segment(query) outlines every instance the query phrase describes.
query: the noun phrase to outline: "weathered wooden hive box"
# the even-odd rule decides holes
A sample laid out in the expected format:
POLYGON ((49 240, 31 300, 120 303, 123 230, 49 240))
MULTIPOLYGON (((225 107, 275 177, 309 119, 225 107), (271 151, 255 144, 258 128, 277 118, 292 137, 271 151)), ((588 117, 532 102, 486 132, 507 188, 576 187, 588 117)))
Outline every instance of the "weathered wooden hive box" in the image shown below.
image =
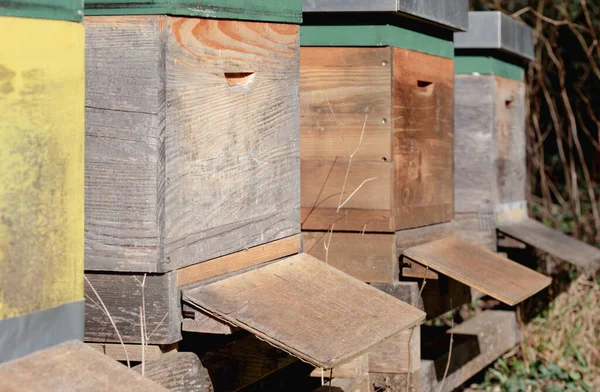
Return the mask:
MULTIPOLYGON (((216 1, 154 1, 152 5, 101 0, 86 1, 86 240, 85 245, 86 291, 86 340, 99 343, 149 344, 163 347, 182 340, 182 330, 194 334, 230 334, 242 328, 284 351, 325 369, 346 362, 381 342, 422 321, 424 313, 303 253, 300 232, 300 184, 299 25, 302 8, 301 1, 232 1, 224 5, 216 1), (382 320, 381 314, 394 314, 382 320)), ((216 390, 237 390, 229 383, 238 376, 231 370, 224 379, 214 380, 216 390)), ((234 349, 228 356, 246 355, 234 349)))
POLYGON ((497 244, 496 229, 506 235, 579 266, 587 266, 600 260, 600 251, 528 218, 527 194, 526 135, 526 112, 524 69, 526 61, 534 60, 533 33, 530 27, 499 12, 469 12, 469 32, 455 34, 456 60, 455 99, 456 103, 455 124, 455 210, 456 222, 460 236, 495 251, 497 244))
POLYGON ((402 230, 448 222, 453 219, 453 189, 452 174, 454 49, 452 42, 453 30, 466 29, 467 3, 453 0, 450 5, 432 3, 378 8, 366 1, 342 5, 327 1, 305 1, 304 23, 301 29, 301 67, 300 98, 301 110, 302 220, 307 252, 324 259, 323 244, 328 230, 335 231, 327 257, 328 262, 365 281, 390 283, 395 280, 398 272, 394 233, 402 230))
MULTIPOLYGON (((166 317, 154 336, 156 342, 172 343, 180 339, 181 310, 175 270, 278 240, 299 234, 299 138, 297 109, 299 46, 298 26, 301 16, 300 2, 249 2, 225 7, 214 1, 154 1, 149 4, 125 3, 108 0, 86 1, 86 181, 85 269, 92 284, 108 302, 125 312, 128 304, 137 303, 141 294, 136 279, 146 274, 146 299, 156 304, 148 322, 155 327, 166 317), (123 296, 130 297, 130 302, 120 300, 123 296)), ((86 338, 103 341, 113 334, 102 313, 92 304, 87 305, 86 338)), ((139 332, 124 324, 121 331, 128 340, 140 339, 139 332)), ((89 286, 85 292, 95 298, 89 286)))
POLYGON ((73 339, 83 339, 84 179, 84 30, 80 22, 83 14, 83 0, 16 0, 0 4, 0 99, 0 243, 0 363, 73 339))

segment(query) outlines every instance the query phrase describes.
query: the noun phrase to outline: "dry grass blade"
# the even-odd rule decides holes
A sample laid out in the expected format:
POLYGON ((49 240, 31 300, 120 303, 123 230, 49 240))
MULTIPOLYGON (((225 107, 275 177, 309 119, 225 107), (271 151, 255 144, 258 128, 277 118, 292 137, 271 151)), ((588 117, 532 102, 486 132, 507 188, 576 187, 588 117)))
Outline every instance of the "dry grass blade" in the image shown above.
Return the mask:
POLYGON ((94 287, 84 274, 84 278, 86 282, 90 287, 94 293, 97 298, 103 312, 107 317, 111 323, 117 335, 124 352, 126 358, 126 362, 129 369, 131 366, 128 353, 125 345, 121 335, 113 319, 104 303, 102 299, 99 295, 94 287))

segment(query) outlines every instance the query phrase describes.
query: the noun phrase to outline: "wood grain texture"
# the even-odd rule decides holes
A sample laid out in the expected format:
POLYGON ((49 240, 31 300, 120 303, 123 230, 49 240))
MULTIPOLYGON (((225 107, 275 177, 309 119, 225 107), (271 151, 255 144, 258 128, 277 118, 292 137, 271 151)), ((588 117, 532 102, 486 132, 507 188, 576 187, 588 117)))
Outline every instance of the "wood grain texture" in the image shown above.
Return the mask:
POLYGON ((415 372, 410 374, 369 373, 370 382, 374 389, 374 391, 397 392, 421 392, 420 383, 420 371, 415 372))
POLYGON ((147 16, 88 17, 85 21, 87 29, 86 108, 87 129, 86 172, 86 269, 91 270, 146 272, 166 272, 299 233, 299 188, 299 60, 298 27, 293 25, 151 15, 147 16))
POLYGON ((498 149, 497 175, 498 179, 498 202, 502 204, 527 200, 526 181, 526 167, 525 102, 525 86, 523 82, 495 76, 496 88, 496 126, 498 149))
POLYGON ((455 79, 454 150, 454 171, 455 213, 466 212, 493 211, 498 199, 497 165, 498 153, 496 126, 496 82, 493 76, 456 75, 455 79))
POLYGON ((300 232, 299 215, 299 112, 297 99, 299 88, 299 50, 298 25, 248 22, 225 20, 170 17, 166 64, 167 94, 165 158, 167 176, 165 192, 165 231, 164 236, 165 256, 177 268, 224 255, 295 234, 300 232))
POLYGON ((166 38, 166 32, 161 28, 166 18, 157 16, 135 17, 85 17, 84 22, 86 29, 86 141, 85 168, 86 172, 85 247, 85 269, 90 270, 157 272, 161 261, 160 233, 163 225, 162 212, 164 205, 159 184, 163 182, 160 168, 164 161, 164 129, 165 77, 162 43, 166 38))
POLYGON ((454 75, 453 60, 393 47, 393 144, 394 182, 393 213, 397 230, 450 221, 453 216, 453 161, 454 96, 453 85, 454 75))
POLYGON ((200 311, 194 309, 186 305, 183 306, 185 316, 182 321, 182 331, 187 332, 204 333, 209 334, 230 335, 238 329, 229 324, 200 311))
POLYGON ((498 230, 502 233, 568 262, 580 267, 592 267, 600 262, 600 250, 565 234, 558 230, 550 228, 538 221, 530 219, 521 222, 499 226, 498 230))
POLYGON ((382 232, 387 233, 393 231, 392 227, 389 209, 385 210, 366 210, 345 208, 338 213, 337 208, 313 208, 307 207, 301 209, 301 216, 302 228, 305 230, 329 230, 335 222, 334 229, 338 231, 382 232))
MULTIPOLYGON (((140 308, 145 300, 146 331, 155 331, 148 340, 147 344, 171 344, 181 340, 181 314, 180 293, 176 283, 175 272, 159 275, 146 275, 145 280, 143 294, 141 284, 144 280, 144 274, 121 274, 87 273, 87 278, 102 300, 116 324, 117 328, 125 343, 141 343, 140 320, 140 308)), ((120 342, 108 318, 102 310, 97 297, 87 282, 85 288, 86 299, 85 316, 85 340, 92 342, 120 342)))
POLYGON ((160 346, 156 345, 145 345, 145 348, 141 345, 113 343, 85 343, 90 347, 103 354, 108 356, 117 361, 125 361, 128 359, 131 361, 152 361, 157 360, 167 353, 173 351, 177 351, 177 344, 160 346))
POLYGON ((422 300, 419 295, 419 284, 416 282, 393 282, 395 283, 387 284, 373 283, 370 285, 404 302, 416 307, 421 310, 423 310, 423 304, 422 300))
POLYGON ((335 208, 348 199, 353 192, 367 179, 374 179, 366 183, 353 195, 339 212, 340 217, 346 209, 381 210, 389 210, 391 206, 392 164, 388 162, 376 162, 355 160, 349 165, 348 159, 342 159, 335 161, 324 161, 310 160, 301 162, 301 182, 302 186, 301 203, 302 208, 335 208), (343 189, 344 193, 340 202, 340 194, 343 189), (349 176, 345 182, 347 170, 349 176))
POLYGON ((368 372, 369 358, 369 354, 365 354, 334 368, 332 373, 320 368, 316 368, 311 372, 310 376, 319 378, 324 377, 329 378, 330 376, 336 378, 344 378, 355 379, 359 378, 368 372))
MULTIPOLYGON (((454 222, 448 222, 439 224, 432 225, 411 229, 402 230, 395 232, 397 252, 399 256, 403 256, 404 250, 411 247, 447 237, 455 233, 454 222)), ((421 279, 425 278, 430 279, 438 279, 438 274, 434 271, 425 269, 415 263, 414 268, 411 260, 404 257, 401 257, 402 268, 401 271, 403 277, 407 277, 421 279)))
POLYGON ((135 372, 128 369, 118 362, 100 353, 78 341, 70 341, 0 365, 0 390, 7 392, 28 391, 28 392, 59 391, 103 392, 114 391, 148 392, 149 391, 164 392, 168 390, 135 372))
MULTIPOLYGON (((145 364, 144 377, 151 380, 173 392, 213 392, 213 388, 208 371, 203 366, 196 354, 188 352, 175 352, 165 355, 157 360, 150 361, 145 364)), ((142 373, 142 364, 132 368, 139 373, 142 373)))
POLYGON ((416 371, 420 368, 421 354, 421 344, 420 327, 416 326, 409 330, 404 331, 376 346, 368 352, 368 366, 369 372, 378 373, 390 373, 395 374, 412 373, 416 371))
POLYGON ((455 212, 454 221, 457 235, 465 240, 495 252, 497 249, 497 237, 493 212, 484 213, 480 212, 455 212))
POLYGON ((438 352, 435 359, 423 360, 421 364, 420 379, 422 392, 450 392, 459 387, 480 371, 517 345, 520 340, 520 332, 515 312, 506 311, 496 311, 488 310, 462 323, 453 329, 457 342, 461 336, 469 337, 476 337, 477 343, 475 351, 467 345, 457 344, 453 346, 452 360, 450 366, 450 371, 444 382, 444 389, 439 389, 448 358, 447 351, 442 355, 438 352))
POLYGON ((306 253, 364 282, 387 283, 392 283, 398 280, 399 264, 393 234, 370 234, 333 232, 330 239, 329 232, 303 232, 305 248, 306 253), (328 244, 329 252, 324 248, 328 244))
POLYGON ((215 316, 251 332, 270 343, 318 367, 329 368, 348 361, 365 352, 375 345, 407 328, 417 325, 424 317, 424 313, 375 289, 308 255, 302 254, 257 269, 184 292, 184 300, 215 316), (348 336, 357 337, 349 340, 348 336))
POLYGON ((301 156, 303 161, 310 160, 320 160, 333 161, 335 157, 346 160, 359 145, 361 133, 364 125, 363 141, 354 158, 361 161, 372 161, 391 160, 391 49, 387 47, 380 48, 334 47, 302 47, 300 59, 301 156))
POLYGON ((302 238, 300 234, 295 235, 254 247, 238 252, 201 263, 182 268, 176 271, 178 287, 182 287, 192 285, 204 280, 210 279, 256 265, 294 254, 299 253, 302 247, 302 238))
POLYGON ((511 306, 515 305, 546 287, 550 284, 551 279, 510 260, 500 256, 490 251, 469 243, 455 236, 453 236, 405 249, 404 255, 443 274, 469 286, 473 287, 511 306))

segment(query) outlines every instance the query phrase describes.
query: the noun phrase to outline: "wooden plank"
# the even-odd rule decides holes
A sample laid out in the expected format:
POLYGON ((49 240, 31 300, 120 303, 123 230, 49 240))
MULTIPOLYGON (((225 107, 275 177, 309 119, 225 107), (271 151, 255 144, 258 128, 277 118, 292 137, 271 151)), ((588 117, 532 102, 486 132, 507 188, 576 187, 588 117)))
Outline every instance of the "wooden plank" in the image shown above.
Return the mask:
POLYGON ((299 38, 297 25, 210 19, 169 17, 166 28, 169 33, 166 48, 166 138, 164 151, 166 162, 164 255, 174 268, 179 268, 300 233, 299 211, 300 199, 299 176, 299 38))
POLYGON ((355 392, 372 392, 373 388, 371 384, 370 377, 369 373, 366 373, 358 378, 333 378, 331 381, 331 386, 327 381, 325 385, 321 386, 314 390, 314 392, 344 392, 348 391, 355 392))
POLYGON ((395 239, 394 234, 368 234, 335 232, 331 233, 327 232, 303 232, 305 253, 310 255, 364 282, 391 283, 398 280, 399 261, 396 254, 395 239), (329 250, 324 249, 327 245, 329 250))
POLYGON ((456 236, 452 236, 406 249, 404 255, 443 274, 469 286, 477 289, 509 305, 515 305, 546 287, 551 283, 551 279, 517 263, 465 241, 456 236))
POLYGON ((411 228, 450 221, 453 216, 453 160, 454 94, 453 87, 454 75, 453 60, 393 47, 393 141, 394 185, 393 212, 396 230, 411 228))
POLYGON ((146 331, 154 331, 147 341, 148 344, 171 344, 181 340, 181 322, 182 318, 179 289, 176 284, 175 272, 162 275, 147 274, 144 281, 144 274, 121 274, 86 273, 86 277, 91 284, 85 283, 86 304, 85 309, 85 340, 92 342, 119 342, 118 337, 110 321, 104 312, 92 287, 96 290, 116 324, 117 328, 125 343, 141 343, 140 320, 140 309, 145 301, 146 331), (142 290, 142 282, 145 282, 142 290))
POLYGON ((504 204, 527 200, 526 182, 527 182, 525 119, 525 86, 523 82, 495 76, 496 88, 496 126, 498 150, 497 156, 498 202, 504 204))
POLYGON ((334 368, 332 372, 319 368, 314 369, 310 374, 311 377, 323 378, 327 378, 331 377, 336 378, 341 378, 354 379, 361 378, 366 373, 368 373, 369 359, 369 354, 365 354, 334 368))
POLYGON ((85 17, 86 39, 86 112, 85 175, 86 186, 85 199, 85 265, 87 270, 101 270, 155 272, 159 270, 160 252, 159 234, 165 221, 160 210, 164 208, 159 167, 164 160, 159 153, 164 150, 164 115, 165 95, 164 62, 161 63, 162 42, 166 33, 158 26, 164 23, 164 17, 154 16, 130 17, 85 17))
POLYGON ((193 309, 188 306, 189 310, 185 309, 187 305, 184 305, 184 315, 186 316, 182 321, 182 331, 187 332, 229 335, 238 329, 229 324, 213 317, 203 312, 193 309), (186 315, 190 313, 192 315, 186 315))
POLYGON ((485 211, 493 211, 498 198, 498 187, 496 166, 498 154, 497 134, 495 121, 496 107, 496 86, 495 79, 491 76, 456 75, 455 79, 454 150, 454 192, 455 220, 458 213, 485 211))
MULTIPOLYGON (((427 320, 432 320, 452 310, 455 310, 464 304, 473 302, 472 292, 472 288, 456 280, 441 274, 437 280, 427 280, 426 284, 422 291, 421 296, 423 303, 423 308, 427 315, 427 320)), ((423 281, 420 278, 419 282, 423 281)))
MULTIPOLYGON (((398 255, 402 255, 405 249, 417 245, 429 242, 449 236, 455 233, 453 221, 445 223, 432 225, 411 229, 403 230, 396 232, 396 245, 398 255)), ((403 277, 407 277, 419 279, 438 279, 437 273, 431 270, 427 270, 416 264, 413 266, 412 260, 402 257, 401 260, 403 267, 401 271, 403 277)))
POLYGON ((538 221, 530 219, 521 222, 503 225, 497 227, 500 232, 561 259, 580 267, 589 267, 596 265, 600 262, 600 250, 565 234, 558 230, 550 228, 538 221))
POLYGON ((453 346, 452 359, 449 373, 444 382, 443 388, 439 389, 448 358, 447 352, 449 346, 446 346, 446 352, 442 355, 438 352, 433 359, 423 360, 421 366, 421 392, 449 392, 454 390, 518 344, 520 340, 520 333, 515 313, 508 311, 496 311, 488 310, 462 323, 453 330, 455 334, 455 342, 460 340, 461 336, 475 337, 477 342, 476 346, 457 344, 453 346))
POLYGON ((396 374, 413 373, 420 369, 421 355, 421 342, 420 327, 414 327, 409 330, 406 330, 397 335, 374 347, 368 354, 368 368, 370 373, 387 373, 396 374))
MULTIPOLYGON (((336 209, 347 200, 342 209, 337 213, 341 217, 346 209, 378 210, 389 210, 391 206, 391 184, 392 164, 388 162, 354 161, 349 165, 348 160, 319 161, 302 161, 301 178, 301 204, 302 208, 321 209, 325 208, 336 209), (357 189, 359 190, 349 199, 350 195, 357 189), (340 193, 344 192, 340 201, 340 193)), ((327 230, 333 221, 318 229, 327 230)), ((357 231, 362 230, 362 226, 353 230, 357 231)))
MULTIPOLYGON (((147 362, 144 367, 144 377, 151 380, 173 392, 212 392, 213 388, 209 373, 202 365, 197 355, 189 352, 175 352, 163 356, 159 359, 147 362)), ((134 370, 142 374, 142 364, 133 367, 134 370)))
POLYGON ((382 232, 393 232, 393 225, 390 216, 390 210, 366 210, 345 208, 338 212, 336 208, 311 208, 307 207, 301 209, 302 230, 329 230, 335 222, 334 229, 338 231, 382 232))
MULTIPOLYGON (((83 141, 84 35, 82 26, 75 23, 24 18, 4 17, 0 19, 0 35, 20 37, 16 40, 4 40, 0 46, 0 167, 0 218, 0 268, 3 272, 0 278, 0 320, 16 317, 82 300, 83 241, 82 230, 84 215, 83 141)), ((0 13, 7 7, 25 4, 2 2, 0 13)), ((30 342, 22 341, 26 347, 30 342)))
POLYGON ((0 390, 7 392, 27 391, 31 392, 54 391, 85 391, 90 392, 119 391, 127 390, 132 392, 161 391, 168 390, 135 372, 128 369, 121 364, 78 341, 70 341, 0 365, 0 390))
POLYGON ((152 361, 160 359, 164 355, 169 352, 177 350, 177 344, 167 345, 162 346, 156 345, 146 345, 142 349, 142 345, 126 344, 122 345, 119 343, 85 343, 90 347, 101 353, 110 357, 115 360, 121 361, 125 361, 128 359, 130 361, 152 361))
POLYGON ((192 285, 204 280, 210 279, 246 268, 301 252, 302 245, 302 236, 298 234, 278 240, 214 259, 186 267, 177 270, 177 283, 178 287, 182 287, 192 285))
POLYGON ((407 328, 417 325, 424 317, 424 313, 323 263, 306 254, 299 254, 260 268, 184 292, 183 297, 185 301, 219 318, 249 331, 270 343, 316 366, 328 369, 348 361, 365 352, 375 345, 407 328), (361 336, 361 339, 347 339, 348 336, 361 336))
POLYGON ((334 47, 301 47, 300 67, 301 155, 302 160, 320 160, 333 161, 336 157, 340 159, 348 159, 360 143, 361 134, 364 126, 363 140, 353 158, 358 161, 391 161, 391 51, 390 47, 380 48, 334 47))

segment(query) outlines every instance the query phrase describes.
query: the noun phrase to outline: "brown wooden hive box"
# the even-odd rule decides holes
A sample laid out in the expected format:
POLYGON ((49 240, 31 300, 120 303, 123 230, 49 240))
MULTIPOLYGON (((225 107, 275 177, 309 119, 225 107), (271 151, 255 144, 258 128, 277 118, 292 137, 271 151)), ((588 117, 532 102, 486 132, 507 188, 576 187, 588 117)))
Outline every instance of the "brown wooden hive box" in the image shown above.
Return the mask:
POLYGON ((300 72, 301 136, 301 182, 302 230, 329 230, 333 224, 336 231, 394 232, 403 229, 450 221, 453 217, 452 151, 453 147, 453 85, 454 71, 452 59, 395 47, 302 47, 300 72))

